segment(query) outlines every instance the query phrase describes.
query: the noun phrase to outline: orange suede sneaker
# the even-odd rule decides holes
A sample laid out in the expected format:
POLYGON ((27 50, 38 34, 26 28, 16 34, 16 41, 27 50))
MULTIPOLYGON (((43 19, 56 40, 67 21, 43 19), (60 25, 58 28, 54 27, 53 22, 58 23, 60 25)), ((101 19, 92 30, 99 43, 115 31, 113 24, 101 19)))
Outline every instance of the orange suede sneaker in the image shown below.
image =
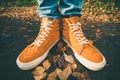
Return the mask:
POLYGON ((74 53, 74 55, 78 61, 82 64, 87 68, 94 71, 97 71, 101 69, 105 66, 106 62, 105 58, 104 57, 98 49, 91 44, 89 42, 82 31, 80 21, 80 17, 75 16, 68 18, 64 18, 62 19, 63 23, 63 40, 70 46, 74 53))
POLYGON ((16 62, 19 68, 23 70, 28 70, 33 68, 41 63, 47 56, 49 51, 59 39, 60 36, 59 31, 59 19, 56 19, 52 20, 48 18, 42 18, 41 21, 41 28, 38 34, 38 35, 34 41, 34 42, 27 46, 21 53, 17 58, 16 62))

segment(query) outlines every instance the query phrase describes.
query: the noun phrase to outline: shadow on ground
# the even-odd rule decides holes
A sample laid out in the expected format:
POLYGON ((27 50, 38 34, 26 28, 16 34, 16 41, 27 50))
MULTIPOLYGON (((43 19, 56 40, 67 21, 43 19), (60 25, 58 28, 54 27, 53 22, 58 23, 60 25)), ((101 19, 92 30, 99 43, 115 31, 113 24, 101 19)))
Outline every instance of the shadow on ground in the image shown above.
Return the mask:
MULTIPOLYGON (((31 20, 22 20, 14 18, 11 18, 3 16, 4 17, 0 17, 0 64, 0 79, 3 80, 34 80, 33 77, 32 73, 31 75, 31 70, 27 71, 23 71, 19 69, 18 68, 16 64, 16 59, 19 53, 29 44, 34 40, 39 30, 39 21, 31 20)), ((88 38, 94 41, 94 45, 101 51, 106 58, 107 62, 107 64, 103 70, 96 72, 90 71, 88 70, 91 77, 91 80, 119 80, 120 76, 120 64, 119 60, 120 54, 120 24, 116 23, 99 23, 94 25, 96 25, 97 27, 93 28, 84 27, 84 31, 88 38), (102 30, 103 33, 100 38, 96 38, 95 36, 95 32, 98 28, 102 30), (99 26, 97 26, 99 24, 101 24, 103 25, 99 26)))

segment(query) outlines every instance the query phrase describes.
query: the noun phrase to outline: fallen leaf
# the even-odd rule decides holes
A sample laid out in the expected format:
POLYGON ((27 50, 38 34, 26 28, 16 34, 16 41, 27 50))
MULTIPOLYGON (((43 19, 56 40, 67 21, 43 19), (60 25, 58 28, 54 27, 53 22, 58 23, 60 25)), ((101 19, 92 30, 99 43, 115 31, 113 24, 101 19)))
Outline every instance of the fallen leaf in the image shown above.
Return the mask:
POLYGON ((67 50, 67 48, 64 43, 65 42, 60 41, 57 46, 59 47, 57 48, 63 52, 67 50))
POLYGON ((45 78, 47 74, 46 73, 45 71, 44 73, 43 73, 38 76, 34 75, 34 79, 37 80, 41 80, 45 78))
POLYGON ((102 33, 100 29, 97 29, 96 32, 96 37, 99 38, 100 38, 102 33))
POLYGON ((62 52, 63 52, 67 50, 66 46, 65 46, 60 49, 62 52))
POLYGON ((78 64, 74 63, 71 65, 71 69, 74 71, 76 68, 77 70, 77 65, 78 64))
POLYGON ((34 79, 37 80, 41 80, 41 77, 39 76, 34 76, 34 79))
POLYGON ((76 71, 78 71, 78 72, 84 69, 84 68, 81 64, 77 63, 77 66, 76 71))
POLYGON ((67 80, 67 79, 70 75, 72 72, 70 67, 66 67, 68 68, 65 68, 62 72, 58 74, 59 79, 62 80, 67 80))
POLYGON ((57 45, 60 50, 63 46, 63 44, 61 40, 57 45))
POLYGON ((72 64, 68 63, 66 67, 70 67, 73 72, 75 69, 77 69, 77 64, 75 63, 72 64))
POLYGON ((94 42, 93 40, 87 40, 89 41, 92 46, 94 42))
POLYGON ((59 57, 61 58, 58 59, 58 66, 60 67, 64 66, 65 60, 64 56, 63 55, 59 57))
POLYGON ((96 26, 94 25, 89 26, 93 28, 96 26))
POLYGON ((41 66, 39 66, 35 68, 35 71, 31 72, 36 76, 38 76, 42 74, 43 72, 44 74, 45 69, 41 66))
POLYGON ((21 28, 18 29, 20 30, 29 30, 25 27, 21 27, 21 28))
POLYGON ((48 61, 50 60, 45 60, 42 65, 43 65, 43 66, 47 71, 51 65, 52 64, 48 61))
POLYGON ((58 76, 60 72, 61 74, 62 70, 59 68, 58 68, 55 70, 56 72, 58 76))
POLYGON ((74 60, 73 56, 71 55, 67 55, 65 52, 64 54, 65 60, 70 63, 75 63, 74 60))
MULTIPOLYGON (((83 80, 80 72, 74 72, 73 71, 72 76, 77 78, 77 80, 83 80)), ((85 80, 86 80, 86 79, 85 78, 85 80)))
POLYGON ((91 80, 90 76, 86 70, 85 72, 81 73, 81 76, 83 80, 85 79, 86 80, 91 80))
POLYGON ((48 75, 48 76, 47 80, 56 80, 57 76, 56 70, 54 71, 48 75))
POLYGON ((55 55, 57 56, 53 56, 53 61, 55 64, 58 60, 60 56, 61 55, 55 55))

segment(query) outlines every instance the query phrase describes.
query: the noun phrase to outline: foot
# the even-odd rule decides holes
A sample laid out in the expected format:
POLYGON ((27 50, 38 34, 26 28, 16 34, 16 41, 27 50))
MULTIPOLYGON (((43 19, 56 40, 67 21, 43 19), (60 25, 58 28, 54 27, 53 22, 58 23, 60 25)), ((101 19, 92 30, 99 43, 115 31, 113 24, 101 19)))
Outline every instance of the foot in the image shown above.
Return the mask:
POLYGON ((41 63, 47 56, 49 51, 59 39, 60 35, 59 34, 59 20, 57 19, 52 20, 48 18, 42 18, 41 21, 41 27, 37 37, 36 38, 33 43, 32 43, 25 48, 20 54, 17 58, 16 62, 19 68, 23 70, 28 70, 33 68, 41 63))
POLYGON ((105 66, 106 62, 106 61, 104 57, 100 51, 95 47, 91 44, 89 42, 82 31, 80 21, 79 23, 80 19, 79 21, 80 18, 76 16, 75 16, 68 18, 64 18, 62 19, 63 23, 63 40, 70 46, 74 53, 74 55, 78 61, 82 64, 87 68, 94 71, 97 71, 101 69, 105 66))

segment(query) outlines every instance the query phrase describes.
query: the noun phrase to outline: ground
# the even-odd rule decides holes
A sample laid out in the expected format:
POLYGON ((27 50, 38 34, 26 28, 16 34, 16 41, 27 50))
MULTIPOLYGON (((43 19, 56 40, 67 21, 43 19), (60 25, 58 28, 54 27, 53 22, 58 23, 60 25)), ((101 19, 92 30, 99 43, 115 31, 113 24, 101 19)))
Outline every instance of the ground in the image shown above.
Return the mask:
MULTIPOLYGON (((9 80, 7 79, 14 80, 34 80, 33 77, 32 70, 27 71, 23 71, 18 68, 16 64, 16 59, 20 52, 29 44, 34 40, 39 30, 39 20, 36 7, 26 7, 18 8, 12 7, 14 8, 0 8, 0 64, 1 62, 0 71, 0 79, 3 80, 9 80)), ((85 69, 89 74, 91 78, 91 80, 119 80, 120 76, 120 65, 119 61, 120 51, 120 21, 119 19, 113 20, 113 16, 112 18, 105 17, 107 16, 102 16, 103 18, 100 17, 96 18, 93 16, 89 16, 89 14, 83 14, 83 16, 81 18, 81 22, 83 25, 83 30, 88 39, 92 41, 97 48, 101 51, 106 58, 107 63, 104 69, 100 71, 96 72, 95 72, 85 69)), ((54 51, 54 48, 52 48, 52 51, 54 51)))

